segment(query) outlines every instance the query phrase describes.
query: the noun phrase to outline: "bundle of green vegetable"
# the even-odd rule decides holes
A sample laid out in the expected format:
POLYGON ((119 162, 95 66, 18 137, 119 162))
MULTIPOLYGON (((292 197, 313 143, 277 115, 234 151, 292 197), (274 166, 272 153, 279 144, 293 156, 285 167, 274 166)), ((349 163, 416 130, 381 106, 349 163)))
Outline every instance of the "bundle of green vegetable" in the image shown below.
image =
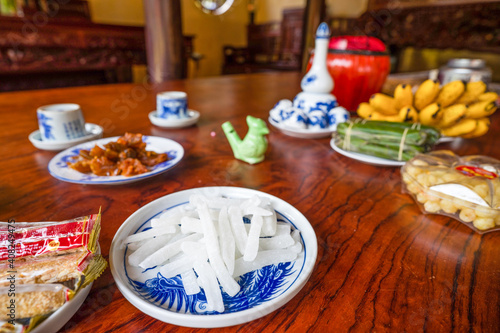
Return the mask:
POLYGON ((440 132, 433 127, 416 124, 396 122, 378 121, 350 121, 338 124, 335 136, 335 144, 340 148, 346 150, 387 159, 405 161, 409 160, 418 154, 428 152, 437 142, 440 137, 440 132))

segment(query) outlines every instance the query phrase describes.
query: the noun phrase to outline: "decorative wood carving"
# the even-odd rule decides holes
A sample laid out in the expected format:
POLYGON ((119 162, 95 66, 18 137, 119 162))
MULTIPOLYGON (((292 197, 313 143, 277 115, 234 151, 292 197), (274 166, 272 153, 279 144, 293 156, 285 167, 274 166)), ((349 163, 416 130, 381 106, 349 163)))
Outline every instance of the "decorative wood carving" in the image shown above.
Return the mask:
MULTIPOLYGON (((35 15, 30 17, 3 17, 0 21, 0 91, 20 89, 31 89, 51 87, 50 81, 55 80, 40 81, 31 85, 13 83, 20 80, 14 78, 13 75, 28 75, 24 80, 29 79, 29 75, 37 76, 42 73, 49 73, 53 76, 66 77, 68 72, 79 72, 81 76, 86 72, 102 71, 102 75, 90 75, 88 84, 124 82, 130 81, 131 75, 123 75, 123 71, 130 72, 133 64, 146 64, 144 28, 140 27, 121 26, 98 24, 80 21, 70 22, 56 18, 44 20, 36 19, 35 15), (90 80, 90 78, 100 78, 96 81, 90 80)), ((68 85, 74 85, 71 79, 66 81, 68 85)))
POLYGON ((453 1, 432 1, 440 5, 429 5, 417 7, 413 6, 406 6, 404 1, 399 7, 395 5, 380 9, 367 11, 358 19, 333 19, 331 24, 336 35, 342 34, 369 35, 382 39, 387 45, 398 49, 411 46, 419 48, 432 48, 443 49, 447 48, 500 53, 500 2, 484 1, 480 3, 474 3, 455 5, 446 5, 453 1))

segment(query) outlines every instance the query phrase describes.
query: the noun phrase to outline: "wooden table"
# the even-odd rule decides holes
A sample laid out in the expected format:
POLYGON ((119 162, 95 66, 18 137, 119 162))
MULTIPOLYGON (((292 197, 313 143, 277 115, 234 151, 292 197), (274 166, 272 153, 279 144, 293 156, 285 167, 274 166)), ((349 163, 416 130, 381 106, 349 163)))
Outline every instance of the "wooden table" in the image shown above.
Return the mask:
MULTIPOLYGON (((0 94, 1 153, 0 168, 0 211, 2 220, 30 221, 63 220, 94 213, 102 206, 101 249, 106 258, 115 232, 129 215, 147 203, 173 192, 203 186, 236 186, 260 190, 285 200, 304 214, 315 229, 319 251, 315 268, 309 281, 297 296, 279 310, 246 324, 221 329, 222 332, 274 332, 409 331, 453 331, 498 332, 500 328, 500 231, 481 235, 448 216, 422 215, 412 198, 401 192, 400 168, 375 167, 351 160, 332 151, 327 138, 315 140, 288 137, 270 126, 269 146, 264 163, 250 165, 235 159, 220 126, 229 119, 242 137, 248 129, 244 119, 248 114, 267 119, 269 110, 280 99, 294 97, 299 91, 301 75, 297 73, 267 73, 169 82, 156 86, 126 84, 0 94), (60 181, 48 175, 47 164, 56 153, 35 149, 28 140, 28 135, 38 127, 35 112, 38 106, 60 102, 73 102, 81 105, 87 121, 104 126, 105 136, 116 136, 128 131, 169 138, 180 143, 185 148, 185 156, 178 166, 161 175, 128 185, 110 186, 77 185, 60 181), (202 113, 197 126, 169 131, 152 125, 146 115, 155 108, 155 94, 165 90, 183 90, 189 94, 189 107, 202 113)), ((94 284, 89 296, 76 314, 63 328, 62 332, 202 332, 207 330, 176 327, 149 317, 138 310, 123 297, 108 269, 94 284)), ((460 155, 483 154, 500 159, 500 117, 495 114, 491 131, 484 137, 438 146, 453 150, 460 155)))

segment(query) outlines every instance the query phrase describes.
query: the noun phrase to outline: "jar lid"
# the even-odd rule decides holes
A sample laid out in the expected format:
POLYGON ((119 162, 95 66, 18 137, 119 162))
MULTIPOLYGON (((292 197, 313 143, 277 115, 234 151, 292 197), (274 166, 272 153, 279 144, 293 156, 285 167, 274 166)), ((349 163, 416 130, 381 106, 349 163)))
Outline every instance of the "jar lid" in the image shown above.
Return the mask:
POLYGON ((449 60, 447 64, 449 67, 460 68, 475 68, 480 69, 478 68, 483 68, 487 65, 486 64, 485 60, 481 59, 480 59, 479 59, 457 58, 459 59, 453 59, 449 60))

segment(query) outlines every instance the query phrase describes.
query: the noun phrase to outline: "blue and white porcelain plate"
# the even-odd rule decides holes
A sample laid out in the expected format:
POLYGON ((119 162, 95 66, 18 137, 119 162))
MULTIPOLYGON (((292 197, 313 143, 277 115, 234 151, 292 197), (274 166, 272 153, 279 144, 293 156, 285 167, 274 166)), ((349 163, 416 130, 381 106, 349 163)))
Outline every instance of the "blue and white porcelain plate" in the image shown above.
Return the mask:
POLYGON ((164 138, 151 136, 143 136, 143 141, 147 143, 146 150, 153 151, 160 153, 167 153, 170 159, 153 167, 150 171, 145 173, 129 177, 123 176, 98 176, 94 174, 89 174, 81 173, 68 167, 67 162, 71 162, 73 157, 78 155, 81 149, 88 150, 97 145, 101 146, 111 141, 115 141, 120 137, 116 137, 106 138, 87 142, 65 150, 56 155, 49 163, 48 168, 51 175, 60 180, 72 183, 83 184, 96 184, 115 185, 129 183, 154 176, 166 171, 178 164, 184 154, 184 149, 180 144, 172 140, 164 138))
POLYGON ((238 325, 264 316, 278 309, 294 297, 303 287, 311 275, 317 256, 317 241, 315 233, 309 222, 296 208, 276 197, 256 190, 234 187, 206 187, 186 190, 170 194, 154 201, 143 207, 130 216, 121 226, 113 238, 110 250, 110 268, 117 286, 126 299, 141 311, 148 315, 164 322, 186 327, 211 328, 238 325), (198 294, 188 296, 184 291, 180 277, 166 278, 159 273, 159 268, 145 270, 128 264, 127 257, 130 250, 124 244, 124 239, 128 236, 148 229, 152 219, 162 214, 167 210, 188 203, 190 196, 196 193, 221 195, 230 198, 249 198, 255 195, 268 198, 277 213, 278 221, 291 224, 291 228, 300 230, 303 252, 295 261, 267 266, 239 277, 238 282, 241 287, 240 292, 232 297, 223 292, 223 301, 226 310, 222 313, 206 311, 207 302, 203 291, 198 294))

